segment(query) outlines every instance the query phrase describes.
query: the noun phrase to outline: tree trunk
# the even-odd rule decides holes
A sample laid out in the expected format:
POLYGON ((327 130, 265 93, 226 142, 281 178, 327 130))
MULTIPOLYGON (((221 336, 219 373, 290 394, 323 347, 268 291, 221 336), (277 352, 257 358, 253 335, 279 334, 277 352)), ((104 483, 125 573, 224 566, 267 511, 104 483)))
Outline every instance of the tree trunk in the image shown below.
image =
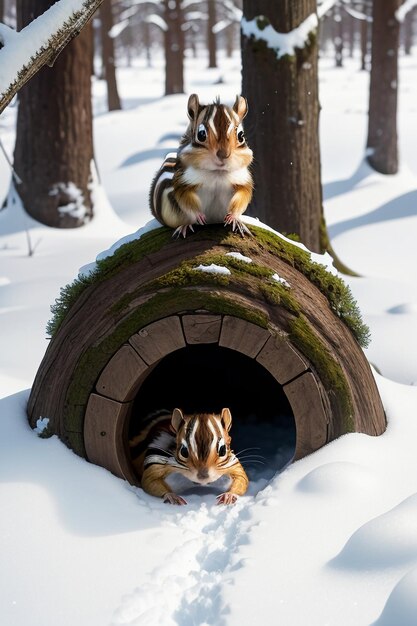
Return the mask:
POLYGON ((216 0, 207 0, 208 6, 207 34, 207 41, 209 56, 209 68, 217 68, 217 47, 216 36, 213 29, 217 21, 216 10, 216 0))
POLYGON ((184 34, 181 27, 183 23, 183 15, 181 7, 181 0, 164 0, 164 18, 168 28, 164 33, 165 53, 166 70, 165 79, 165 95, 184 93, 183 69, 184 57, 184 34))
POLYGON ((142 30, 143 44, 145 48, 145 54, 148 68, 152 68, 151 43, 150 28, 150 24, 145 20, 142 25, 142 30))
POLYGON ((375 170, 384 174, 395 174, 398 170, 397 121, 398 50, 400 25, 395 16, 395 12, 402 3, 402 0, 384 0, 384 2, 374 1, 373 6, 372 45, 372 61, 370 85, 369 113, 367 146, 368 152, 368 161, 375 170))
POLYGON ((0 0, 0 22, 4 22, 5 13, 4 8, 5 10, 4 4, 4 0, 0 0))
POLYGON ((344 26, 346 30, 347 42, 348 42, 349 58, 353 58, 354 54, 355 42, 356 20, 350 15, 345 12, 343 18, 344 22, 344 26))
POLYGON ((411 9, 405 17, 403 25, 403 37, 404 53, 407 55, 411 55, 411 51, 413 43, 414 27, 414 23, 415 9, 411 9))
POLYGON ((101 23, 101 31, 102 53, 103 71, 107 85, 107 98, 109 111, 120 110, 121 106, 117 85, 115 63, 114 39, 110 37, 109 33, 113 25, 113 21, 112 0, 105 0, 100 8, 99 12, 101 23))
POLYGON ((342 16, 340 7, 335 7, 334 12, 334 37, 335 59, 335 66, 339 68, 343 67, 343 59, 344 37, 344 33, 342 16))
POLYGON ((234 39, 235 31, 234 33, 235 24, 230 24, 225 30, 225 38, 226 54, 227 58, 231 58, 233 56, 234 44, 234 39))
MULTIPOLYGON (((368 51, 369 47, 369 23, 367 18, 361 21, 360 31, 361 51, 361 70, 367 70, 368 59, 369 53, 368 51)), ((368 15, 369 11, 366 3, 364 3, 361 9, 364 14, 368 15)))
MULTIPOLYGON (((242 35, 243 94, 248 98, 249 110, 245 125, 248 142, 254 153, 253 173, 255 182, 254 200, 248 212, 283 233, 296 233, 304 244, 316 252, 321 249, 322 201, 318 123, 319 116, 317 55, 317 32, 312 31, 304 49, 299 49, 294 56, 277 57, 276 51, 268 47, 263 41, 242 35)), ((266 16, 276 31, 287 33, 297 27, 316 10, 316 0, 243 0, 244 17, 249 20, 261 15, 266 16)))
MULTIPOLYGON (((94 213, 90 191, 91 175, 91 165, 93 157, 91 91, 92 49, 92 29, 91 22, 83 30, 63 51, 52 68, 43 68, 20 91, 14 159, 14 167, 22 182, 17 189, 25 210, 34 218, 47 225, 57 227, 78 227, 89 221, 94 213)), ((52 5, 54 0, 20 0, 17 6, 18 28, 25 26, 52 5)))

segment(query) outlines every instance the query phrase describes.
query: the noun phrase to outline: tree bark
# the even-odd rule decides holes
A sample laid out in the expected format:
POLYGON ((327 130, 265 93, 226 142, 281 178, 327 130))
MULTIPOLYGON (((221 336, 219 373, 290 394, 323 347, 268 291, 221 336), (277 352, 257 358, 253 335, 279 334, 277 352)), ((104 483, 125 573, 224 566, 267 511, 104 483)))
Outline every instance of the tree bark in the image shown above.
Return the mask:
POLYGON ((384 174, 395 174, 398 170, 397 113, 398 52, 400 24, 395 16, 395 12, 402 3, 402 0, 384 0, 384 2, 374 1, 373 6, 372 45, 372 64, 371 71, 367 147, 369 164, 377 171, 384 174))
POLYGON ((118 90, 116 77, 115 58, 114 39, 110 37, 109 33, 113 25, 113 21, 112 0, 104 0, 100 8, 99 12, 101 23, 101 33, 102 51, 103 73, 106 80, 107 88, 108 111, 121 110, 121 105, 118 90))
MULTIPOLYGON (((361 51, 361 70, 367 70, 368 59, 369 53, 369 33, 370 31, 368 18, 361 21, 360 31, 361 51)), ((367 3, 363 3, 361 10, 368 16, 369 12, 367 3)))
MULTIPOLYGON (((14 159, 14 168, 22 181, 17 190, 26 211, 37 220, 47 225, 57 227, 74 227, 82 225, 91 219, 93 210, 90 188, 91 178, 91 163, 93 158, 91 89, 92 51, 92 28, 90 23, 61 53, 53 68, 43 68, 20 91, 14 159)), ((41 14, 52 4, 54 0, 20 0, 17 5, 18 27, 21 28, 41 14)))
POLYGON ((207 41, 209 56, 209 68, 217 68, 217 47, 216 36, 213 29, 217 21, 216 10, 216 0, 207 0, 208 6, 207 34, 207 41))
POLYGON ((344 33, 342 16, 340 7, 334 7, 334 37, 335 59, 335 66, 339 68, 343 67, 343 59, 344 37, 344 33))
POLYGON ((184 93, 183 67, 184 61, 184 33, 182 29, 183 19, 183 13, 181 7, 181 0, 164 0, 164 18, 167 25, 167 29, 164 33, 165 55, 166 68, 165 77, 165 95, 184 93))
POLYGON ((226 54, 227 58, 231 58, 233 56, 234 46, 235 30, 235 25, 236 24, 232 23, 225 29, 225 40, 226 54))
POLYGON ((4 22, 5 13, 4 8, 5 10, 4 4, 4 0, 0 0, 0 22, 4 22))
MULTIPOLYGON (((303 49, 298 50, 295 56, 285 56, 278 59, 276 52, 261 41, 242 35, 242 54, 243 94, 248 98, 249 110, 245 125, 248 142, 254 153, 253 173, 255 182, 254 200, 248 212, 283 233, 296 233, 304 244, 312 250, 321 250, 322 202, 321 173, 318 128, 319 117, 317 51, 317 33, 313 31, 303 49)), ((249 21, 260 15, 266 16, 277 31, 287 33, 297 27, 310 15, 316 12, 316 1, 310 0, 243 0, 244 17, 249 21)))

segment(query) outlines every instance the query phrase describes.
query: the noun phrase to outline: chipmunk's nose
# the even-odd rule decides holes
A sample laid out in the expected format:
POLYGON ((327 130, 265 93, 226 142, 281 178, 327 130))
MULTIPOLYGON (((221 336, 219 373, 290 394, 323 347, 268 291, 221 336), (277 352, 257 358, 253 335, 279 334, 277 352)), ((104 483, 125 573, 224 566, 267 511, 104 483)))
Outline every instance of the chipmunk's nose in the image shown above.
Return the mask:
POLYGON ((209 472, 207 468, 202 468, 198 470, 197 474, 197 478, 201 480, 205 480, 208 479, 209 475, 209 472))
POLYGON ((226 151, 225 149, 221 148, 216 153, 216 155, 219 160, 223 160, 227 159, 230 155, 230 152, 226 151))

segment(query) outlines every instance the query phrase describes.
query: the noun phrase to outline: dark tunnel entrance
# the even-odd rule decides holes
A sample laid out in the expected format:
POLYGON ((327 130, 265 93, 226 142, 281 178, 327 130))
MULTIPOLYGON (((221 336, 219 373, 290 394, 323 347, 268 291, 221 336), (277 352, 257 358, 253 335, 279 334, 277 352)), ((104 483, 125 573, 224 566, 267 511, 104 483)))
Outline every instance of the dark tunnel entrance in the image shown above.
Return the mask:
POLYGON ((231 432, 233 450, 238 453, 243 450, 242 462, 251 480, 270 479, 293 458, 296 444, 296 430, 293 412, 282 387, 270 373, 255 360, 239 352, 213 344, 198 344, 185 347, 166 356, 154 367, 140 387, 133 405, 129 427, 129 439, 140 432, 142 420, 149 414, 162 409, 173 410, 176 406, 186 413, 201 412, 220 412, 225 406, 231 410, 233 421, 231 432))

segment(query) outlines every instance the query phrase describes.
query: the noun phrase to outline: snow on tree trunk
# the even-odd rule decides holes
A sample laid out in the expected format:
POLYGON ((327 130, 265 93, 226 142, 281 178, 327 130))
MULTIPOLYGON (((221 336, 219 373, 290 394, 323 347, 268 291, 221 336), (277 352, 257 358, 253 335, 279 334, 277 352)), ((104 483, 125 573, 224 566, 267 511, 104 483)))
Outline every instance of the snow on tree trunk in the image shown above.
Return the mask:
POLYGON ((369 164, 377 171, 384 174, 395 174, 398 170, 397 121, 398 50, 400 25, 395 15, 396 10, 401 6, 403 0, 384 0, 384 2, 374 1, 373 6, 372 41, 372 61, 370 87, 367 150, 369 164))
POLYGON ((216 35, 213 31, 213 27, 214 27, 217 21, 216 10, 216 0, 207 0, 208 6, 207 34, 207 41, 209 56, 209 68, 217 68, 217 48, 216 35))
MULTIPOLYGON (((52 68, 43 68, 20 90, 14 163, 15 170, 23 182, 16 188, 27 212, 41 223, 56 227, 78 227, 91 219, 93 212, 92 201, 90 196, 91 164, 93 157, 91 95, 92 53, 92 32, 91 23, 63 51, 52 68)), ((21 28, 41 14, 52 4, 54 0, 21 0, 18 4, 18 23, 21 28)))
POLYGON ((114 39, 110 37, 109 33, 113 25, 113 13, 111 0, 104 0, 100 8, 99 12, 101 23, 101 37, 102 49, 103 73, 106 80, 107 88, 108 111, 121 110, 121 105, 118 90, 116 77, 114 39))
POLYGON ((248 99, 249 111, 245 124, 248 141, 254 153, 254 164, 255 194, 249 212, 281 232, 298 234, 302 242, 310 249, 316 251, 321 249, 320 230, 322 219, 322 198, 318 125, 319 112, 317 60, 317 21, 315 0, 243 0, 242 40, 243 92, 248 99))
POLYGON ((181 7, 181 0, 164 0, 164 19, 168 28, 164 32, 165 56, 166 67, 165 82, 165 95, 184 93, 183 67, 184 61, 184 33, 182 29, 183 21, 183 13, 181 7))

